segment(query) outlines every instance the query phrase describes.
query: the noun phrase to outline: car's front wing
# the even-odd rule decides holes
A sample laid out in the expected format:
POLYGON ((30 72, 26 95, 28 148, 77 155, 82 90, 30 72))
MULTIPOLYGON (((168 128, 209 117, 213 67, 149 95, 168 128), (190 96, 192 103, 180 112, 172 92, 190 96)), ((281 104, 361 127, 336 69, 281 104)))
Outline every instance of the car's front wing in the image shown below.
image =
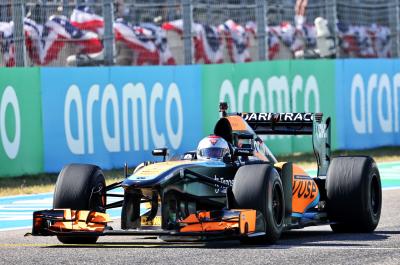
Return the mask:
POLYGON ((256 231, 256 210, 241 210, 203 211, 190 215, 186 218, 178 223, 179 227, 175 230, 152 229, 114 230, 106 224, 111 221, 108 214, 90 211, 78 211, 67 209, 56 209, 39 211, 33 213, 33 221, 32 236, 69 236, 73 237, 78 236, 91 236, 95 237, 100 236, 148 236, 153 235, 157 236, 188 237, 198 237, 199 239, 251 237, 263 234, 256 231))

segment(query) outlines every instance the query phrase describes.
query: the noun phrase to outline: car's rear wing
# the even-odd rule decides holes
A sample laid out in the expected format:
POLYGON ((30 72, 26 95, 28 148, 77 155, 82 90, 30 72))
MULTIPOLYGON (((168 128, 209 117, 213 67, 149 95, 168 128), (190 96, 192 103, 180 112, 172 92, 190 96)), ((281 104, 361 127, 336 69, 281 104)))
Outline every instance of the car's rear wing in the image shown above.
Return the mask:
MULTIPOLYGON (((237 113, 236 115, 241 116, 247 123, 257 134, 262 135, 312 135, 313 131, 313 125, 314 113, 237 113)), ((322 112, 315 115, 320 115, 322 116, 322 112)))
MULTIPOLYGON (((220 103, 220 111, 224 117, 228 118, 235 116, 239 116, 243 119, 237 118, 243 121, 258 135, 311 135, 312 137, 314 153, 316 157, 318 165, 318 176, 326 176, 330 160, 330 116, 324 122, 322 113, 311 113, 309 112, 301 113, 233 113, 227 114, 226 111, 229 106, 225 103, 220 103)), ((244 127, 238 120, 230 124, 238 124, 238 127, 244 127)))

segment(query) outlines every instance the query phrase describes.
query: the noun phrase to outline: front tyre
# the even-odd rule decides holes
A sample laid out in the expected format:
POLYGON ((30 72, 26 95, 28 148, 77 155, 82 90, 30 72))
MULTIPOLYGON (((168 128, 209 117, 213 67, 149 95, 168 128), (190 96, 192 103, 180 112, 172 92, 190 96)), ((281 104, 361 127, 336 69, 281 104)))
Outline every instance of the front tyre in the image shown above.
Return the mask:
POLYGON ((266 164, 258 164, 254 165, 250 165, 242 166, 237 172, 234 179, 234 183, 232 188, 234 207, 244 209, 254 209, 263 214, 261 218, 265 235, 260 237, 252 238, 245 238, 241 241, 244 243, 267 243, 271 244, 276 242, 280 237, 283 230, 284 224, 285 208, 284 193, 281 180, 279 174, 273 166, 266 164))
POLYGON ((330 221, 332 221, 331 227, 334 232, 373 232, 377 226, 380 218, 382 202, 382 193, 380 175, 375 162, 371 157, 363 157, 338 157, 333 159, 329 167, 326 180, 328 216, 330 221))
MULTIPOLYGON (((105 187, 106 187, 104 175, 100 168, 94 165, 80 164, 71 164, 64 167, 60 173, 57 180, 54 193, 53 204, 53 209, 68 208, 74 210, 91 210, 99 212, 105 212, 106 198, 105 187)), ((96 243, 98 237, 66 236, 57 236, 59 241, 66 244, 91 244, 96 243)))

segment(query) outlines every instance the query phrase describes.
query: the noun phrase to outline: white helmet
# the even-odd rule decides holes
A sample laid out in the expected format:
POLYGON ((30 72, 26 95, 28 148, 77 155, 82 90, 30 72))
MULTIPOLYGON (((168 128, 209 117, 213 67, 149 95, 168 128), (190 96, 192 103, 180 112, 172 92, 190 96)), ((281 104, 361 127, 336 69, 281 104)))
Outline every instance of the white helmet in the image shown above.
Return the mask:
POLYGON ((203 138, 200 142, 197 148, 197 158, 200 159, 207 159, 220 160, 227 154, 229 154, 229 146, 228 144, 222 137, 214 135, 210 135, 210 136, 203 138))

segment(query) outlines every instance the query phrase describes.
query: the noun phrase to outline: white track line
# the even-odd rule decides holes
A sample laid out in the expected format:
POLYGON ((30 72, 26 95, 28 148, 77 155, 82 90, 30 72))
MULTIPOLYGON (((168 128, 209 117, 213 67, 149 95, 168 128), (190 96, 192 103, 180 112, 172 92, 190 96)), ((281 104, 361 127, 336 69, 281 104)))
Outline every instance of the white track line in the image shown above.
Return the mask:
POLYGON ((26 226, 22 227, 8 228, 4 228, 0 229, 0 232, 7 231, 21 230, 24 229, 32 229, 32 226, 26 226))
POLYGON ((345 246, 325 246, 327 245, 321 246, 309 246, 289 245, 279 245, 275 246, 267 247, 264 248, 280 249, 285 250, 293 248, 298 249, 308 249, 329 250, 368 250, 366 251, 373 250, 388 250, 399 251, 400 247, 365 247, 345 246))

